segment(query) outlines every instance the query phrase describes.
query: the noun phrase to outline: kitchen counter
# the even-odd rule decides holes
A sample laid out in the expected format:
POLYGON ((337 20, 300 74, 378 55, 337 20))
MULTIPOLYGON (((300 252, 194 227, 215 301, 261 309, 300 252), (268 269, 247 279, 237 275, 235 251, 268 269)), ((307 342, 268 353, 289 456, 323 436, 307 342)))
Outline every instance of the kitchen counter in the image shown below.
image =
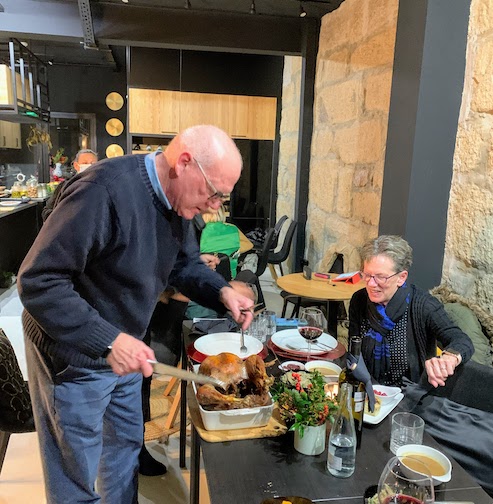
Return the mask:
POLYGON ((10 271, 17 274, 20 265, 35 239, 42 224, 41 212, 45 204, 46 199, 40 199, 21 204, 15 207, 4 207, 0 206, 0 271, 10 271))

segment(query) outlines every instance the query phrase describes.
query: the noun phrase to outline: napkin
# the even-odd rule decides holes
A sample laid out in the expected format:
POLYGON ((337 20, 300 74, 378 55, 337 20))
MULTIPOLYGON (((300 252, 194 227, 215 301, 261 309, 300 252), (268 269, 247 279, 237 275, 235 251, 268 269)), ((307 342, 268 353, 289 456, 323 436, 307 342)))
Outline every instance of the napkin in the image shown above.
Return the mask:
POLYGON ((222 332, 237 332, 237 325, 235 321, 231 319, 223 318, 225 319, 207 319, 201 320, 194 324, 194 331, 201 332, 207 334, 217 333, 222 332))
POLYGON ((351 372, 355 379, 360 381, 365 384, 366 392, 368 396, 369 405, 369 409, 372 413, 374 411, 375 399, 372 383, 371 376, 367 369, 363 358, 361 354, 360 354, 358 359, 350 353, 347 353, 346 360, 346 365, 347 369, 351 369, 355 364, 356 366, 351 372))

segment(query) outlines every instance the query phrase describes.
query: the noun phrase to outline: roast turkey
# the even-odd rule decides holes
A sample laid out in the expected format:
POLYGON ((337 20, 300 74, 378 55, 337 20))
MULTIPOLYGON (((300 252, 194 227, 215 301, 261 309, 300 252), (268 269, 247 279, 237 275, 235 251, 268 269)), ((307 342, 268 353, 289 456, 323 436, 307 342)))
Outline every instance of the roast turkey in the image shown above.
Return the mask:
POLYGON ((269 394, 269 388, 274 379, 267 376, 263 360, 257 355, 251 356, 244 360, 234 354, 225 352, 214 356, 207 357, 200 366, 199 373, 215 377, 226 383, 225 390, 211 384, 201 385, 197 391, 197 400, 205 410, 225 410, 247 408, 271 404, 271 398, 269 394))

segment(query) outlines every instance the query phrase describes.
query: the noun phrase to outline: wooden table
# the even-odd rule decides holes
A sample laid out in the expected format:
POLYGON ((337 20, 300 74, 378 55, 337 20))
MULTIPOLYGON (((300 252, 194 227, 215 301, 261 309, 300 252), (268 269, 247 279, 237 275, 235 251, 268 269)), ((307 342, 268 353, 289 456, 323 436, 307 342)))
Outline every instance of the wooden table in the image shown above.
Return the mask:
MULTIPOLYGON (((294 273, 277 278, 277 285, 283 290, 295 296, 313 299, 315 301, 323 301, 327 302, 328 333, 337 338, 337 302, 350 300, 353 294, 357 291, 365 287, 366 283, 362 280, 356 284, 352 284, 343 282, 334 282, 331 280, 317 278, 312 276, 312 280, 306 280, 301 273, 294 273)), ((330 274, 335 277, 338 274, 330 274)))

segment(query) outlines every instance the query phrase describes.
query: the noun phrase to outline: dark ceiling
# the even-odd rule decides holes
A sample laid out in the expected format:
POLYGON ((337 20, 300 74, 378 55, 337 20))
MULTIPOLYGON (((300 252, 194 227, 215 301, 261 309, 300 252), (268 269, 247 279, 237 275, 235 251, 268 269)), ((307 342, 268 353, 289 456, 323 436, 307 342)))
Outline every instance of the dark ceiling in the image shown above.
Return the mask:
MULTIPOLYGON (((71 8, 79 18, 82 34, 80 38, 59 36, 46 29, 43 35, 36 33, 10 33, 7 25, 5 32, 27 42, 30 50, 43 60, 58 65, 116 66, 112 45, 138 45, 153 47, 152 41, 158 41, 160 31, 161 39, 155 47, 166 47, 166 40, 178 41, 169 46, 180 47, 180 40, 184 40, 182 48, 220 50, 225 38, 260 38, 268 30, 271 38, 275 36, 274 31, 292 32, 292 37, 299 37, 297 30, 302 23, 317 20, 339 7, 343 0, 304 1, 294 0, 65 0, 30 0, 41 15, 49 9, 61 9, 71 8), (242 26, 247 33, 249 26, 253 27, 247 35, 239 33, 242 26), (136 38, 124 40, 129 32, 136 38), (300 17, 301 8, 306 13, 306 17, 300 17), (199 32, 193 41, 194 32, 198 27, 199 32), (150 25, 142 26, 142 19, 150 25), (188 40, 182 33, 188 32, 188 40), (211 27, 208 34, 207 25, 211 27)), ((5 4, 5 13, 8 14, 9 0, 0 0, 0 5, 5 4)), ((240 47, 246 47, 243 41, 238 44, 239 52, 243 52, 240 47)), ((253 44, 246 52, 257 52, 253 44)), ((18 9, 22 17, 22 6, 19 2, 18 9)), ((262 43, 258 41, 257 48, 262 49, 262 43)), ((234 44, 230 47, 234 52, 234 44)))

